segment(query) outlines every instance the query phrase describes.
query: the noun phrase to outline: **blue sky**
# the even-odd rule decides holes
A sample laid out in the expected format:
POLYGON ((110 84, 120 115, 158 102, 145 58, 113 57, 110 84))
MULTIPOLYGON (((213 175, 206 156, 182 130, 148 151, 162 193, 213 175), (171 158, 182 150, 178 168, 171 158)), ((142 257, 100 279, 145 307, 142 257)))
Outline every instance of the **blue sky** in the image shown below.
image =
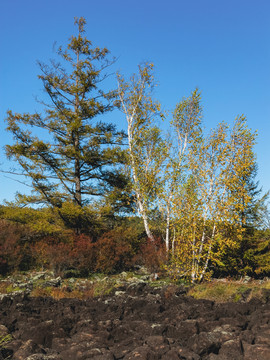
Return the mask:
MULTIPOLYGON (((8 109, 21 113, 41 110, 40 105, 35 102, 35 96, 43 97, 42 85, 37 77, 39 70, 37 60, 47 63, 49 59, 57 57, 52 47, 56 40, 58 45, 65 45, 71 35, 77 33, 74 24, 74 17, 84 16, 87 22, 86 35, 95 45, 108 48, 118 59, 113 71, 119 70, 126 75, 136 72, 138 64, 144 61, 154 62, 156 76, 159 86, 156 91, 156 96, 161 102, 164 109, 173 110, 175 104, 197 87, 201 90, 204 109, 204 124, 207 129, 214 127, 223 120, 231 124, 238 114, 246 114, 249 126, 254 130, 258 130, 257 144, 255 149, 259 166, 258 179, 265 192, 270 189, 270 168, 269 164, 270 150, 270 6, 270 0, 195 0, 191 1, 183 0, 64 0, 2 0, 0 16, 1 31, 0 86, 0 167, 7 170, 12 165, 5 160, 4 145, 12 142, 12 138, 5 130, 5 117, 8 109)), ((0 173, 0 203, 3 199, 12 200, 16 191, 29 192, 28 188, 0 173)), ((111 114, 111 121, 116 123, 121 128, 126 128, 124 118, 119 114, 111 114)))

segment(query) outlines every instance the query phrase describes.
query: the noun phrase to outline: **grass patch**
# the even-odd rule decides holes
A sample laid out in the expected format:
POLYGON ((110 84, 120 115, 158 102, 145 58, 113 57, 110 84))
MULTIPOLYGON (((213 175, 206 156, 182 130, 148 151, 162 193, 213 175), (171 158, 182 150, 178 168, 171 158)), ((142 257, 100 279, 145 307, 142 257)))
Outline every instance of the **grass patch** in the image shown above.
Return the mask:
MULTIPOLYGON (((9 342, 12 341, 12 336, 9 334, 1 336, 0 337, 0 356, 3 350, 4 352, 5 350, 5 349, 9 342)), ((6 357, 5 355, 5 359, 11 359, 11 355, 9 355, 6 357)), ((1 359, 3 358, 4 359, 2 356, 1 359)))
POLYGON ((9 281, 3 281, 3 279, 0 283, 0 294, 9 294, 18 291, 24 291, 25 289, 26 288, 21 288, 17 286, 13 286, 15 285, 11 282, 9 281))
POLYGON ((62 283, 60 287, 55 287, 51 286, 45 287, 40 284, 34 288, 31 292, 30 296, 35 297, 53 297, 54 299, 73 298, 84 300, 91 298, 100 297, 100 296, 109 295, 119 284, 111 279, 107 278, 101 279, 94 281, 90 281, 86 280, 82 281, 77 281, 71 284, 67 279, 62 283))
POLYGON ((11 282, 2 280, 0 283, 0 294, 6 294, 10 287, 12 287, 12 283, 11 282))
POLYGON ((0 336, 0 349, 4 348, 12 339, 12 336, 10 334, 6 334, 8 335, 0 336))
POLYGON ((197 299, 207 299, 212 300, 218 302, 224 302, 231 301, 235 302, 242 301, 248 301, 254 298, 263 299, 265 295, 265 289, 270 290, 270 281, 264 282, 261 284, 257 281, 252 282, 245 284, 236 281, 232 281, 222 282, 213 281, 205 283, 198 284, 193 287, 189 289, 188 294, 189 295, 197 299))

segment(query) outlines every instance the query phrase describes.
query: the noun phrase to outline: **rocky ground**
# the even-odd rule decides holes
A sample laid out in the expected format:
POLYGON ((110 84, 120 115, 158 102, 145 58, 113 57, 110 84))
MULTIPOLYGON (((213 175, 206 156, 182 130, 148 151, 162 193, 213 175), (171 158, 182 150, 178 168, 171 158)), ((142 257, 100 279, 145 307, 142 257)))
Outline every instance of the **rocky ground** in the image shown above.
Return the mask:
POLYGON ((154 288, 145 282, 123 283, 109 296, 85 300, 71 299, 56 300, 49 297, 31 297, 27 292, 0 296, 0 359, 29 360, 121 360, 143 359, 152 360, 200 359, 215 360, 270 360, 270 296, 266 296, 264 301, 255 298, 248 302, 228 303, 217 303, 207 300, 196 300, 186 295, 184 288, 173 286, 154 288))

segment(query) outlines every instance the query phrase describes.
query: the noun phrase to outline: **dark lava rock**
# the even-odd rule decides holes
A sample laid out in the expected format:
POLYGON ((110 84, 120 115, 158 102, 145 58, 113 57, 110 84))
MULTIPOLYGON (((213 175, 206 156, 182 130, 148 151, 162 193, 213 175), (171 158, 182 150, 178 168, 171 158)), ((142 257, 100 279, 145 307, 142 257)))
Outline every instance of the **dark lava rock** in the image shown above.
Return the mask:
POLYGON ((113 296, 84 301, 73 299, 32 298, 27 295, 5 296, 0 300, 0 336, 8 336, 9 341, 0 346, 0 359, 29 360, 131 360, 135 359, 150 360, 217 360, 270 360, 270 303, 267 297, 264 302, 256 300, 246 303, 236 303, 216 304, 211 301, 194 299, 187 296, 181 288, 167 289, 155 289, 144 283, 129 285, 113 296))

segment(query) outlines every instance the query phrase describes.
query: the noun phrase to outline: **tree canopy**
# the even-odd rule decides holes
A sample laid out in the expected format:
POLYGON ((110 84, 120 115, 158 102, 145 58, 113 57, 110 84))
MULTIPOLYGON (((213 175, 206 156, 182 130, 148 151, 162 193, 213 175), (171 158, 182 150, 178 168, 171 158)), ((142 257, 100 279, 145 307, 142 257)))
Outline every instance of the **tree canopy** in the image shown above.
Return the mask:
POLYGON ((25 196, 19 195, 19 200, 24 203, 45 203, 60 208, 64 202, 71 201, 81 207, 89 201, 89 196, 98 196, 106 194, 111 188, 123 186, 124 178, 117 166, 124 162, 124 155, 121 146, 125 137, 124 132, 117 130, 115 124, 104 122, 100 116, 114 109, 115 92, 102 89, 102 85, 108 76, 106 69, 112 65, 115 60, 109 57, 109 51, 105 48, 93 47, 91 42, 84 36, 86 22, 84 18, 75 18, 75 24, 78 28, 78 36, 72 36, 65 50, 62 46, 58 50, 59 62, 51 61, 50 65, 39 63, 41 71, 39 78, 50 101, 42 103, 44 107, 44 113, 28 113, 20 114, 9 111, 7 118, 8 125, 7 130, 13 134, 15 144, 6 146, 6 155, 19 164, 23 175, 30 179, 33 192, 31 196, 25 196), (39 136, 39 129, 45 130, 45 137, 39 136))

